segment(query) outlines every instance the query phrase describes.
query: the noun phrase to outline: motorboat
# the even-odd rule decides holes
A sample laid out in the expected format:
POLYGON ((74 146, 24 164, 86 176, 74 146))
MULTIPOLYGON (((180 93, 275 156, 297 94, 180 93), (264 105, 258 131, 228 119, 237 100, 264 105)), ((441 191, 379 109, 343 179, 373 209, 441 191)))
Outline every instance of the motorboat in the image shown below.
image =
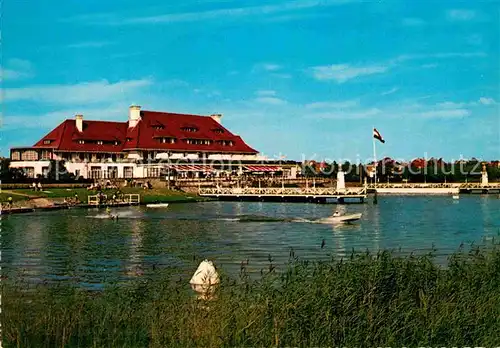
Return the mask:
POLYGON ((356 221, 360 219, 362 215, 362 213, 345 214, 341 214, 340 212, 336 211, 332 216, 320 220, 321 223, 348 223, 356 221))
POLYGON ((166 208, 170 205, 167 203, 155 203, 153 204, 147 204, 146 207, 149 208, 166 208))

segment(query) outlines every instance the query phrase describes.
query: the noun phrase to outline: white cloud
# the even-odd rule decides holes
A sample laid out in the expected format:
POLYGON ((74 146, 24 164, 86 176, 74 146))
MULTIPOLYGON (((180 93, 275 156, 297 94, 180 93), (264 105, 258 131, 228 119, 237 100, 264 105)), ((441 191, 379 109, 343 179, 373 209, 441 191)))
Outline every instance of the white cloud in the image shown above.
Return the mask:
MULTIPOLYGON (((399 66, 404 62, 416 60, 437 59, 464 58, 470 58, 485 57, 488 55, 483 52, 446 52, 442 53, 418 54, 403 54, 384 62, 375 63, 370 65, 340 64, 313 67, 309 68, 314 78, 318 80, 334 80, 339 83, 343 83, 349 80, 362 76, 385 73, 399 66)), ((426 69, 438 67, 436 63, 428 63, 421 66, 421 67, 426 69)))
POLYGON ((347 101, 325 102, 315 102, 307 104, 304 106, 308 109, 339 109, 350 108, 355 107, 359 105, 359 101, 355 100, 347 100, 347 101))
POLYGON ((279 98, 273 97, 258 97, 260 98, 256 98, 255 101, 262 104, 273 105, 283 105, 288 103, 284 100, 279 98))
POLYGON ((389 95, 394 93, 398 91, 400 89, 397 87, 395 87, 387 91, 381 93, 382 96, 389 95))
POLYGON ((1 80, 13 80, 24 79, 29 78, 34 76, 32 64, 27 60, 14 58, 7 60, 6 65, 1 67, 1 80))
POLYGON ((98 48, 110 45, 112 44, 112 42, 104 41, 89 41, 87 42, 83 42, 71 44, 70 44, 66 47, 70 48, 98 48))
POLYGON ((263 69, 267 71, 276 71, 281 69, 282 67, 281 65, 270 63, 263 63, 262 66, 263 69))
POLYGON ((475 11, 471 10, 463 9, 451 9, 453 10, 448 10, 446 14, 449 21, 468 21, 474 19, 477 15, 475 11))
POLYGON ((284 79, 288 79, 292 78, 292 75, 287 73, 275 73, 271 74, 271 76, 284 79))
POLYGON ((483 43, 483 39, 482 35, 478 34, 473 34, 466 37, 466 42, 471 45, 480 45, 483 43))
POLYGON ((419 114, 421 117, 430 118, 459 118, 467 116, 470 114, 470 111, 465 109, 451 109, 449 110, 434 110, 423 112, 419 114))
POLYGON ((256 95, 261 96, 274 96, 276 95, 276 91, 272 90, 259 90, 255 92, 256 95))
POLYGON ((463 107, 468 105, 468 103, 462 102, 457 103, 455 102, 441 102, 443 103, 438 103, 437 106, 444 109, 452 109, 463 108, 463 107))
POLYGON ((380 65, 362 66, 358 66, 356 67, 349 64, 336 64, 338 65, 321 66, 313 67, 312 72, 314 77, 319 80, 334 80, 339 83, 343 83, 349 80, 362 76, 384 73, 389 69, 389 66, 380 65))
POLYGON ((100 22, 98 19, 97 24, 108 24, 112 25, 129 24, 146 24, 165 23, 190 22, 206 20, 227 19, 264 15, 264 16, 295 11, 300 11, 308 9, 339 5, 353 2, 356 0, 294 0, 296 1, 282 2, 278 4, 244 7, 239 7, 194 12, 174 13, 168 13, 154 16, 136 17, 121 20, 117 18, 100 15, 100 22))
POLYGON ((371 118, 376 116, 382 113, 381 109, 375 108, 368 108, 370 109, 345 112, 326 112, 311 114, 307 115, 308 118, 321 119, 362 119, 371 118))
POLYGON ((425 21, 423 19, 417 18, 405 18, 402 20, 402 24, 406 26, 420 26, 425 25, 425 21))
POLYGON ((497 104, 495 100, 492 98, 485 97, 481 97, 480 99, 479 97, 479 103, 483 105, 493 105, 497 104))
POLYGON ((444 53, 419 54, 408 54, 400 55, 390 61, 391 63, 395 64, 400 63, 406 61, 427 59, 431 59, 433 58, 437 59, 458 58, 467 58, 484 57, 488 56, 483 52, 448 52, 444 53))
POLYGON ((130 100, 143 88, 152 84, 152 80, 148 79, 135 80, 121 81, 115 83, 111 83, 105 80, 92 82, 88 82, 72 85, 43 85, 31 87, 5 89, 5 101, 29 100, 42 103, 67 104, 108 102, 118 99, 125 99, 130 100))
POLYGON ((109 120, 126 121, 128 104, 124 103, 114 103, 110 105, 97 108, 61 109, 61 110, 51 112, 28 115, 12 115, 6 114, 3 121, 6 129, 33 128, 51 129, 66 119, 73 119, 75 114, 82 114, 84 119, 103 120, 109 120))

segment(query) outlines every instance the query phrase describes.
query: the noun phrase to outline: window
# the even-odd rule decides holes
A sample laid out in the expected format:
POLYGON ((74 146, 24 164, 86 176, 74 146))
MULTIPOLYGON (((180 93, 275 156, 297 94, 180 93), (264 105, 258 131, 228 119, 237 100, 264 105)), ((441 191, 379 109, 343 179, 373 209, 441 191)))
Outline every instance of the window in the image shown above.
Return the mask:
POLYGON ((111 178, 118 178, 118 168, 116 167, 108 167, 108 176, 106 177, 111 178))
POLYGON ((114 144, 115 146, 119 145, 119 141, 115 141, 114 144))
POLYGON ((181 128, 182 131, 187 132, 196 132, 198 129, 197 128, 192 126, 187 126, 189 127, 185 127, 181 128))
POLYGON ((99 140, 98 142, 97 140, 97 145, 103 145, 103 141, 99 140))
POLYGON ((78 140, 78 144, 83 144, 86 142, 83 140, 78 140))
POLYGON ((204 145, 208 145, 212 144, 212 140, 206 139, 191 139, 187 138, 189 139, 185 139, 185 141, 187 144, 204 145))
POLYGON ((165 128, 163 125, 159 124, 156 124, 151 127, 155 130, 161 130, 165 128))
POLYGON ((129 166, 127 166, 123 168, 123 174, 124 178, 133 178, 133 167, 129 166))
POLYGON ((160 168, 156 168, 152 167, 154 168, 146 168, 146 177, 152 178, 153 177, 159 177, 160 175, 160 168))
POLYGON ((29 151, 24 151, 21 155, 21 159, 25 161, 37 161, 38 159, 38 154, 37 152, 32 150, 27 150, 29 151))
POLYGON ((216 129, 211 130, 215 133, 219 134, 223 134, 224 132, 224 130, 220 128, 216 128, 216 129))
POLYGON ((52 143, 52 140, 44 140, 43 144, 46 145, 48 145, 52 143))
POLYGON ((50 160, 52 157, 51 151, 41 151, 41 160, 50 160))
POLYGON ((101 167, 96 166, 92 166, 90 172, 90 178, 93 179, 100 179, 102 178, 102 174, 101 167))
POLYGON ((131 142, 132 140, 132 138, 127 137, 126 140, 127 142, 131 142))
POLYGON ((232 146, 234 145, 233 141, 224 140, 220 140, 216 142, 219 144, 225 146, 232 146))
POLYGON ((44 177, 48 177, 49 171, 49 167, 42 167, 42 176, 44 177))
POLYGON ((18 151, 13 151, 11 154, 11 160, 14 161, 19 161, 21 158, 20 152, 18 151))
POLYGON ((23 170, 28 178, 34 178, 35 176, 35 172, 34 167, 27 167, 23 168, 23 170))
POLYGON ((160 143, 165 143, 172 144, 176 142, 176 139, 171 137, 161 137, 156 140, 160 143))

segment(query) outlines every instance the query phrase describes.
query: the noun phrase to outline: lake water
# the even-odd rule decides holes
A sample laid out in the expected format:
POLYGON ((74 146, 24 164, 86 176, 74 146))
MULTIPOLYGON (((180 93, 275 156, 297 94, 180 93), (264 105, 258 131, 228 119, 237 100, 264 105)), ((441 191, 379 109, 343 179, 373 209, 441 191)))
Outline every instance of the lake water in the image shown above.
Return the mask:
POLYGON ((122 282, 140 276, 154 276, 162 268, 175 268, 181 277, 190 278, 200 261, 206 258, 212 259, 224 272, 235 275, 239 272, 241 261, 248 260, 247 269, 256 275, 269 266, 269 254, 278 269, 286 263, 293 248, 294 255, 302 259, 315 260, 349 256, 353 248, 357 251, 391 249, 404 254, 429 252, 434 246, 443 262, 449 254, 457 250, 461 244, 480 243, 500 236, 500 200, 496 195, 486 196, 463 196, 457 201, 448 196, 380 196, 377 206, 371 203, 345 206, 291 203, 209 202, 171 205, 166 209, 148 209, 144 207, 133 207, 114 209, 120 218, 116 221, 105 219, 104 210, 90 209, 77 209, 6 216, 2 216, 2 275, 12 280, 35 282, 69 282, 85 287, 98 288, 107 283, 122 282), (335 208, 364 213, 361 220, 353 225, 331 225, 316 223, 315 219, 328 217, 335 208))

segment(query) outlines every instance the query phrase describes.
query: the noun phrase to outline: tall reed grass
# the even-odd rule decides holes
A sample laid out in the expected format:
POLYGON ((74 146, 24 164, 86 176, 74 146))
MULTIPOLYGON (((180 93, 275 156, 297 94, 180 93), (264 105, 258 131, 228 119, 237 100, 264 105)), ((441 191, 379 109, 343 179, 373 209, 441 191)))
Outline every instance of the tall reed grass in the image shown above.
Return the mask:
POLYGON ((166 273, 158 280, 140 279, 126 286, 113 286, 101 292, 91 292, 68 286, 39 286, 27 290, 26 285, 5 283, 3 289, 2 327, 5 347, 158 347, 311 346, 349 347, 386 346, 495 346, 500 344, 500 246, 496 243, 490 248, 459 252, 450 257, 447 267, 437 266, 430 255, 398 257, 389 252, 354 254, 347 261, 309 262, 292 259, 287 269, 280 273, 273 271, 272 264, 259 280, 250 280, 243 265, 240 278, 235 280, 224 276, 214 299, 206 303, 195 300, 187 285, 166 273))

